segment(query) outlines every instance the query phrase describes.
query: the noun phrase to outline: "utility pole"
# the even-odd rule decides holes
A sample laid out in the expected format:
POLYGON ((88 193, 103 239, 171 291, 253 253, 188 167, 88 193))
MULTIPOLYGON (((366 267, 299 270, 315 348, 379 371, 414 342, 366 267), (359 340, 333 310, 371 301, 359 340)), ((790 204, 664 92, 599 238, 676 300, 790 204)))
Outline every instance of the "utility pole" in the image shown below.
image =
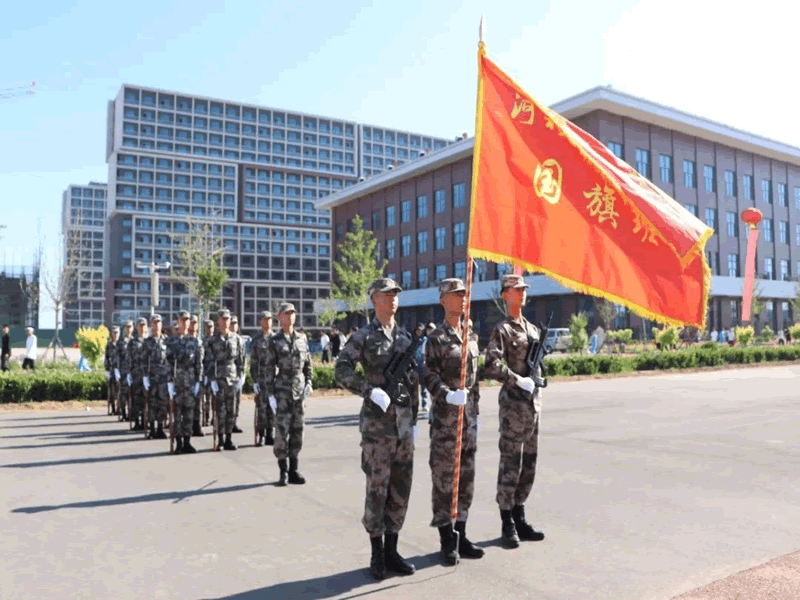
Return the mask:
POLYGON ((171 265, 168 261, 160 265, 156 264, 155 262, 151 262, 148 264, 137 261, 135 263, 135 268, 140 269, 149 269, 151 277, 151 308, 150 313, 151 317, 155 314, 155 310, 159 302, 159 270, 166 270, 170 269, 171 265))

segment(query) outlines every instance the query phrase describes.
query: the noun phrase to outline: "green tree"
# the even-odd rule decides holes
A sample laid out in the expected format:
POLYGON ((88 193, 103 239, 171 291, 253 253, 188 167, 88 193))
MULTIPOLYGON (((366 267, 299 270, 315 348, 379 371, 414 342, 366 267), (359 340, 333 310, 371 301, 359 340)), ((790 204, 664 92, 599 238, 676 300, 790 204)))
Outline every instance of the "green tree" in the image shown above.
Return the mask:
POLYGON ((599 298, 595 300, 597 312, 606 330, 609 331, 614 328, 614 320, 618 313, 618 306, 614 303, 604 298, 599 298))
POLYGON ((588 335, 586 331, 588 324, 588 315, 584 312, 571 315, 569 329, 571 334, 570 345, 570 351, 582 353, 586 350, 588 343, 588 335))
POLYGON ((228 274, 222 264, 224 250, 220 237, 214 234, 212 226, 208 223, 201 223, 189 221, 189 232, 176 238, 180 248, 176 259, 175 272, 179 281, 184 284, 188 293, 198 302, 204 315, 208 315, 210 311, 217 307, 223 289, 228 279, 228 274))
POLYGON ((328 323, 344 318, 345 313, 360 313, 369 321, 368 287, 373 280, 383 276, 388 261, 376 256, 377 241, 371 231, 364 229, 361 217, 357 215, 352 219, 352 231, 348 231, 344 239, 337 248, 340 258, 333 263, 335 278, 331 291, 331 299, 339 303, 329 303, 324 313, 318 317, 318 321, 328 323), (338 312, 341 308, 345 312, 338 312))

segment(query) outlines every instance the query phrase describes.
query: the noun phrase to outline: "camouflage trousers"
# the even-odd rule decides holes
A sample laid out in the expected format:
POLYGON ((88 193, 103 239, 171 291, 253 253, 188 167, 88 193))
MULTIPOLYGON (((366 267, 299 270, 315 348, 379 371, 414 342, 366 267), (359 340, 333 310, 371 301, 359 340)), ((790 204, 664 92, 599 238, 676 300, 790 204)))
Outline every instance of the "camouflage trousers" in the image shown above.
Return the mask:
POLYGON ((134 419, 143 417, 144 405, 144 395, 145 391, 141 379, 133 379, 133 384, 131 388, 132 400, 132 413, 131 418, 134 419))
MULTIPOLYGON (((274 414, 266 396, 263 392, 259 395, 259 399, 256 407, 258 414, 258 427, 261 429, 267 429, 268 432, 272 432, 274 428, 275 420, 274 414)), ((260 390, 266 390, 267 388, 264 379, 259 384, 260 390)))
POLYGON ((196 399, 192 392, 192 388, 186 388, 176 385, 176 390, 174 414, 175 422, 175 433, 179 436, 191 436, 192 432, 196 399))
POLYGON ((119 382, 115 378, 112 372, 112 377, 108 381, 109 394, 112 402, 113 402, 117 412, 119 412, 120 408, 118 400, 119 382))
POLYGON ((129 387, 126 380, 126 375, 122 375, 122 379, 119 383, 120 392, 119 393, 119 401, 118 410, 121 406, 123 411, 130 419, 130 408, 128 405, 128 401, 129 387))
POLYGON ((362 450, 361 466, 366 476, 365 510, 362 523, 370 537, 376 537, 388 533, 397 533, 402 529, 407 511, 411 488, 413 472, 414 443, 412 435, 403 438, 389 437, 374 437, 362 434, 361 446, 362 450))
POLYGON ((229 384, 224 380, 216 380, 219 387, 219 392, 217 396, 218 410, 218 434, 231 434, 233 429, 235 418, 235 384, 229 384))
POLYGON ((205 392, 202 386, 197 396, 193 396, 194 403, 193 414, 193 422, 199 422, 201 418, 202 412, 202 408, 201 404, 204 400, 205 392))
POLYGON ((169 395, 167 382, 154 383, 152 380, 149 392, 149 398, 148 419, 149 423, 157 421, 165 425, 169 410, 169 395))
POLYGON ((276 430, 273 451, 276 459, 297 458, 302 447, 304 434, 304 401, 302 397, 295 400, 290 392, 281 392, 276 392, 277 408, 275 419, 276 430))
POLYGON ((518 505, 524 505, 531 491, 534 482, 538 450, 539 416, 532 403, 512 400, 505 402, 501 401, 499 409, 500 433, 499 445, 500 457, 496 497, 500 510, 509 510, 518 505))
MULTIPOLYGON (((455 424, 451 429, 435 429, 431 426, 430 435, 430 457, 429 461, 432 477, 432 505, 433 517, 430 525, 437 528, 450 524, 451 520, 454 466, 456 446, 455 424)), ((477 422, 468 426, 465 419, 462 437, 461 458, 459 476, 458 505, 458 521, 466 521, 474 497, 475 465, 477 446, 477 422)))
POLYGON ((234 423, 237 423, 239 414, 241 398, 242 396, 242 392, 234 387, 235 406, 234 409, 234 423))

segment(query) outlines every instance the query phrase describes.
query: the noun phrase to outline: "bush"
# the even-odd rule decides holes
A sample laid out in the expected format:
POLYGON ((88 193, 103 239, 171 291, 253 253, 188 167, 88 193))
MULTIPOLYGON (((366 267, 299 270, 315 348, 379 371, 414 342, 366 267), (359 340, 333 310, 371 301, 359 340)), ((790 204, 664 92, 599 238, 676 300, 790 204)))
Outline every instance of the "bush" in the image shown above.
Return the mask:
POLYGON ((792 340, 796 340, 800 339, 800 324, 793 324, 789 329, 790 339, 792 340))
POLYGON ((760 339, 765 342, 769 342, 775 338, 775 333, 773 329, 767 324, 762 330, 761 334, 759 336, 760 339))
POLYGON ((100 359, 104 357, 106 347, 109 337, 109 331, 105 326, 101 325, 95 329, 85 327, 79 328, 75 334, 81 353, 89 363, 92 369, 96 370, 100 362, 100 359))
POLYGON ((586 329, 588 322, 588 316, 583 312, 571 316, 569 328, 571 336, 570 343, 570 352, 582 353, 586 350, 588 343, 588 336, 586 329))
POLYGON ((674 325, 669 325, 660 331, 656 330, 656 334, 655 338, 660 350, 674 349, 679 341, 679 335, 677 329, 674 325))
POLYGON ((736 339, 741 345, 746 346, 751 342, 754 336, 754 329, 751 325, 746 327, 736 327, 735 333, 736 339))

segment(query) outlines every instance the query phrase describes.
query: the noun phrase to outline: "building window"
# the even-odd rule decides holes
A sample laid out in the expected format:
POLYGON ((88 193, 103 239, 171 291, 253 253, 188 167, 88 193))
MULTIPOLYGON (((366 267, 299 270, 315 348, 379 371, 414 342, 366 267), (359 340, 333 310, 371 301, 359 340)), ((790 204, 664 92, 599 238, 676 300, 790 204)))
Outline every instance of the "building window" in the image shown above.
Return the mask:
POLYGON ((411 253, 411 240, 410 235, 404 235, 401 239, 401 257, 408 257, 411 253))
POLYGON ((709 193, 716 193, 716 184, 715 167, 711 165, 704 165, 704 177, 705 191, 709 193))
POLYGON ((380 211, 374 211, 372 214, 372 231, 379 231, 381 228, 381 215, 380 211))
POLYGON ((719 252, 707 251, 707 258, 708 262, 712 275, 720 275, 719 266, 719 252))
POLYGON ((764 237, 764 242, 773 242, 773 226, 772 219, 763 219, 764 237))
POLYGON ((464 207, 466 202, 465 199, 465 183, 461 182, 453 185, 452 189, 453 203, 453 208, 459 208, 464 207))
POLYGON ((790 281, 789 265, 789 261, 784 259, 780 260, 780 279, 783 281, 790 281))
POLYGON ((789 244, 788 235, 788 229, 789 225, 788 221, 779 221, 779 239, 782 244, 789 244))
POLYGON ((650 153, 647 149, 636 148, 636 168, 639 173, 645 177, 650 178, 650 153))
POLYGON ((466 275, 466 263, 462 261, 460 262, 454 262, 454 277, 464 280, 466 275))
POLYGON ((800 187, 796 187, 794 188, 795 194, 795 199, 796 209, 800 209, 800 187))
POLYGON ((437 284, 443 280, 447 278, 447 265, 443 264, 438 264, 440 265, 436 265, 436 282, 437 284))
POLYGON ((336 228, 336 240, 338 240, 342 237, 343 233, 344 227, 343 223, 337 223, 336 228))
POLYGON ((410 222, 411 216, 411 202, 412 201, 408 200, 401 203, 401 222, 410 222))
POLYGON ((616 142, 607 142, 607 146, 612 153, 618 158, 623 159, 623 144, 616 142))
POLYGON ((387 259, 392 260, 396 258, 396 239, 389 239, 386 243, 386 255, 387 259))
POLYGON ((738 237, 738 224, 737 213, 729 211, 726 213, 727 231, 728 237, 738 237))
POLYGON ((453 247, 464 246, 466 239, 466 230, 464 222, 460 222, 453 225, 453 247))
POLYGON ((784 207, 788 206, 787 188, 785 183, 778 183, 777 187, 778 195, 779 205, 784 207))
POLYGON ((684 184, 685 188, 696 188, 696 182, 695 161, 685 160, 683 162, 684 184))
POLYGON ((443 213, 446 207, 446 193, 445 189, 435 190, 434 194, 435 212, 436 214, 443 213))
POLYGON ((774 266, 774 261, 772 257, 767 257, 764 261, 765 270, 764 277, 765 279, 769 279, 771 280, 775 279, 774 266))
POLYGON ((396 225, 396 206, 391 206, 386 208, 386 226, 391 227, 396 225))
POLYGON ((392 272, 388 273, 387 274, 387 278, 391 279, 394 281, 398 280, 397 279, 396 274, 392 272))
POLYGON ((428 230, 422 231, 417 233, 417 253, 422 254, 427 252, 428 238, 428 230))
MULTIPOLYGON (((435 230, 435 250, 444 250, 446 246, 446 227, 437 227, 435 230)), ((798 236, 800 236, 800 225, 798 225, 798 236)))
POLYGON ((406 289, 411 289, 411 270, 402 271, 402 275, 401 286, 406 289))
POLYGON ((428 213, 427 196, 425 195, 420 195, 417 199, 417 219, 421 219, 427 217, 428 213))
POLYGON ((796 244, 799 245, 800 245, 800 224, 797 224, 796 227, 796 244))
POLYGON ((716 209, 712 208, 706 208, 706 224, 710 227, 716 231, 717 227, 716 228, 717 220, 717 213, 716 209))
POLYGON ((736 179, 735 172, 728 169, 725 173, 725 181, 726 195, 730 197, 736 197, 736 179))
POLYGON ((773 200, 772 199, 772 184, 771 180, 767 179, 762 179, 762 200, 766 203, 772 204, 773 200))
POLYGON ((673 167, 672 156, 664 154, 659 154, 659 160, 660 176, 661 182, 671 184, 673 183, 673 167))
POLYGON ((428 287, 429 283, 428 278, 428 267, 418 268, 418 273, 417 284, 420 289, 428 287))
POLYGON ((743 188, 744 198, 747 200, 754 200, 754 183, 752 175, 743 175, 743 188))
POLYGON ((739 258, 738 254, 728 254, 728 260, 727 258, 728 268, 728 276, 733 277, 740 277, 739 268, 739 258))
POLYGON ((696 217, 697 215, 697 206, 693 204, 684 204, 684 206, 692 215, 696 217))

